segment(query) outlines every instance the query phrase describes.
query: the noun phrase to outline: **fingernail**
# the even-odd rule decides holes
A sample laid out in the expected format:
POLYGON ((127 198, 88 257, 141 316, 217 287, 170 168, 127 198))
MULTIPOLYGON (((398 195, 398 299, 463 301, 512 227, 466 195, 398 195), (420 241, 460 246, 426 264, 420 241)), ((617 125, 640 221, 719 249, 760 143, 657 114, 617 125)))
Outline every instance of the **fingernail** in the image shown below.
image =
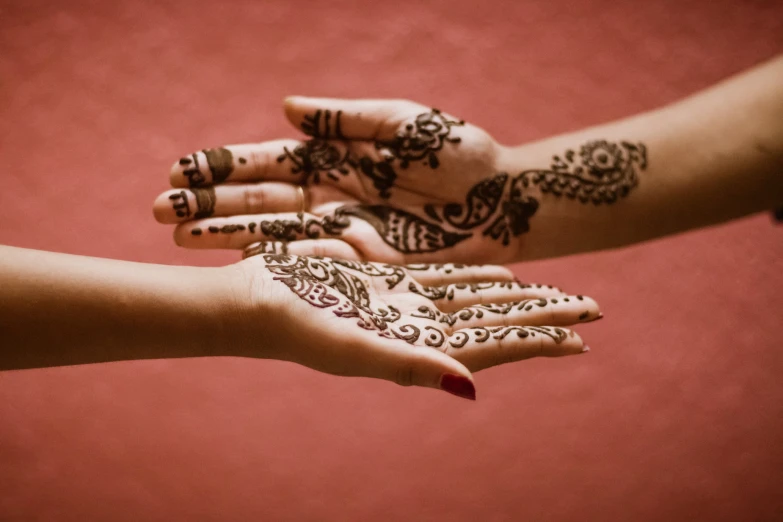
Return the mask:
POLYGON ((600 314, 596 317, 595 318, 583 321, 583 323, 588 323, 597 321, 603 318, 605 316, 601 313, 598 313, 600 314))
POLYGON ((591 351, 590 347, 586 345, 584 345, 582 349, 582 353, 588 352, 591 351))
POLYGON ((468 379, 462 376, 449 374, 445 374, 441 376, 440 384, 440 388, 447 392, 465 399, 476 400, 476 392, 473 383, 468 379))

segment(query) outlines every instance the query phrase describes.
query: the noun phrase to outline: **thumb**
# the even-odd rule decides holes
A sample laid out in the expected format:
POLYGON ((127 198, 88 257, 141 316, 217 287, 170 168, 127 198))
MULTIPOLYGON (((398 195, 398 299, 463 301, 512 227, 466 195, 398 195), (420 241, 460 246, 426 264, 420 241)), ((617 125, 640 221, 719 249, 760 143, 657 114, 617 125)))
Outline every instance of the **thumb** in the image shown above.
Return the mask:
POLYGON ((402 386, 419 386, 439 389, 463 398, 476 401, 476 392, 471 372, 460 362, 433 348, 420 346, 405 345, 398 341, 384 339, 384 348, 379 355, 376 345, 372 361, 368 361, 371 367, 370 373, 374 376, 394 382, 402 386))
POLYGON ((314 98, 299 96, 292 96, 285 99, 284 108, 287 119, 295 126, 307 134, 316 138, 333 139, 374 140, 388 139, 393 135, 402 121, 429 109, 417 103, 405 100, 385 100, 367 99, 353 100, 330 98, 314 98))

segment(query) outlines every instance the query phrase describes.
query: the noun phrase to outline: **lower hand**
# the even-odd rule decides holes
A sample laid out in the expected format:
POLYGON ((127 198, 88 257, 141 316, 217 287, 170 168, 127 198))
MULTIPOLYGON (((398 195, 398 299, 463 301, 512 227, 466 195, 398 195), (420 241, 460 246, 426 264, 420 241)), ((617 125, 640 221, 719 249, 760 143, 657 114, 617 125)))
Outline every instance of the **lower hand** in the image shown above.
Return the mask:
POLYGON ((330 374, 381 378, 401 384, 438 388, 469 399, 476 399, 471 372, 502 364, 540 356, 554 357, 582 353, 587 350, 581 338, 566 326, 601 318, 597 303, 588 297, 568 295, 554 287, 516 282, 508 269, 498 266, 432 265, 412 265, 406 268, 392 265, 290 255, 285 243, 255 243, 245 251, 247 258, 237 265, 240 316, 258 327, 242 336, 250 340, 235 355, 255 356, 258 352, 253 339, 265 339, 270 357, 296 362, 330 374))

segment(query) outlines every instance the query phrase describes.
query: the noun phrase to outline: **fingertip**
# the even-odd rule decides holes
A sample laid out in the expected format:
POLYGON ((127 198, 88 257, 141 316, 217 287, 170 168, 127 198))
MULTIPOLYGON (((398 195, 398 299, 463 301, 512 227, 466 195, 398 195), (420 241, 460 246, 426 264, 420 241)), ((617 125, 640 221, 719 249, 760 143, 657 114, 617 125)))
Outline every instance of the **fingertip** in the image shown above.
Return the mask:
POLYGON ((166 192, 159 194, 154 201, 152 209, 153 211, 153 215, 157 222, 164 224, 170 224, 178 222, 172 219, 171 213, 169 212, 170 208, 170 195, 177 193, 174 191, 166 191, 166 192))
POLYGON ((203 235, 203 229, 198 226, 194 226, 191 221, 176 226, 173 233, 174 243, 181 247, 192 248, 198 243, 193 243, 188 239, 203 235))
POLYGON ((441 390, 461 398, 474 401, 476 400, 476 391, 474 383, 471 379, 462 375, 458 375, 447 373, 441 376, 439 386, 441 390))

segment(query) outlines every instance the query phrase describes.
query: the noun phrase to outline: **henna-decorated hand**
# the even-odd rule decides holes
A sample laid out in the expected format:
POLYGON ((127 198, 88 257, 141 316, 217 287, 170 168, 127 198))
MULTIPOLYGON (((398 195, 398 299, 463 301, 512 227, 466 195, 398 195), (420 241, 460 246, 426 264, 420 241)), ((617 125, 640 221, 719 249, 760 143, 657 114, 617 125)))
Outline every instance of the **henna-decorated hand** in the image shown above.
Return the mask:
POLYGON ((627 195, 637 183, 637 171, 646 167, 646 150, 642 144, 597 140, 548 156, 535 146, 523 154, 525 162, 536 169, 511 172, 510 149, 498 145, 487 132, 444 113, 409 101, 340 100, 295 97, 287 100, 285 108, 288 119, 313 137, 310 141, 284 140, 204 150, 178 160, 171 173, 170 184, 181 189, 163 193, 155 203, 156 218, 163 223, 182 223, 175 232, 176 243, 189 248, 241 248, 256 240, 296 241, 339 237, 348 245, 312 240, 298 246, 300 253, 397 263, 426 262, 509 262, 554 251, 566 252, 585 249, 585 234, 575 230, 574 223, 595 221, 595 213, 582 221, 573 209, 608 205, 627 195), (522 244, 531 228, 529 222, 546 198, 551 213, 531 245, 522 244), (549 247, 554 233, 561 244, 549 247), (555 204, 571 199, 561 208, 555 204))
POLYGON ((587 349, 578 335, 563 326, 592 321, 601 317, 598 305, 589 297, 568 295, 550 286, 524 284, 514 281, 509 270, 498 266, 430 265, 411 265, 406 269, 392 265, 290 255, 284 243, 267 242, 252 245, 245 251, 248 258, 239 264, 241 277, 237 287, 249 292, 247 299, 238 299, 251 305, 241 314, 247 318, 264 311, 270 320, 259 322, 258 332, 251 331, 245 336, 250 346, 243 355, 253 355, 253 339, 262 336, 269 343, 286 347, 277 357, 333 374, 382 378, 401 384, 438 388, 474 400, 475 393, 470 372, 536 356, 558 356, 583 353, 587 349))

